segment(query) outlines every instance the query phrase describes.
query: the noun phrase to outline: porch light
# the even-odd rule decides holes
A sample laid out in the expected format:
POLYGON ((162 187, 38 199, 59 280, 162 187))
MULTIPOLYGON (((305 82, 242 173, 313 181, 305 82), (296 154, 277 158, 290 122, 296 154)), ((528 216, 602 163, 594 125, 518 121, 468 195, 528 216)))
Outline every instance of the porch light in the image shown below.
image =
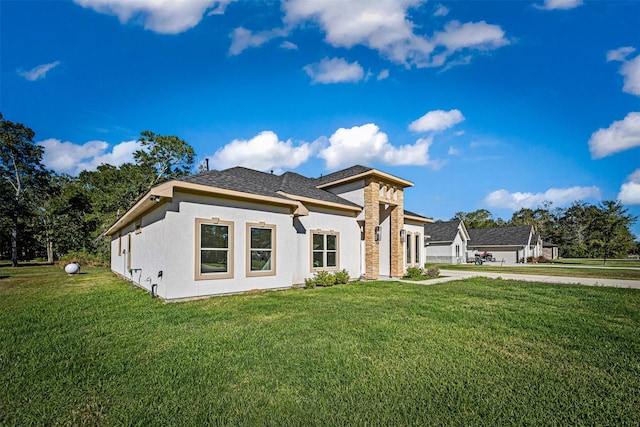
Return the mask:
POLYGON ((406 240, 406 230, 402 229, 401 231, 400 229, 400 241, 404 243, 406 240))

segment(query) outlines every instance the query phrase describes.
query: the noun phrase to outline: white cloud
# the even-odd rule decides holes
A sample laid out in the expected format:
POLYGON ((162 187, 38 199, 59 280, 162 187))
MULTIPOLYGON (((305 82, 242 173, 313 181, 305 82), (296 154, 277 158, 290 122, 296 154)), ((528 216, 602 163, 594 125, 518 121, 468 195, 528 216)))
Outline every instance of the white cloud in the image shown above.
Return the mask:
POLYGON ((289 41, 283 41, 280 45, 281 48, 289 50, 297 50, 298 48, 299 47, 295 44, 289 41))
POLYGON ((277 37, 282 37, 286 35, 285 31, 281 29, 276 29, 268 31, 258 32, 254 33, 242 27, 234 29, 230 36, 232 42, 229 51, 229 55, 237 55, 249 48, 258 47, 277 37))
POLYGON ((415 34, 413 29, 422 27, 412 22, 408 16, 408 9, 420 5, 424 0, 356 0, 347 2, 340 0, 287 0, 283 3, 286 24, 291 26, 310 21, 316 21, 325 33, 325 39, 331 46, 350 48, 357 45, 362 45, 377 51, 384 57, 394 62, 421 67, 441 66, 449 55, 462 48, 481 49, 493 49, 509 43, 504 37, 504 33, 499 26, 488 24, 484 22, 460 24, 456 22, 450 23, 447 31, 437 34, 432 40, 428 36, 415 34), (444 57, 438 56, 435 62, 431 57, 438 45, 446 47, 447 53, 444 57))
POLYGON ((279 171, 283 168, 294 168, 307 161, 313 152, 312 144, 304 143, 298 146, 294 146, 291 140, 281 141, 273 131, 264 131, 249 140, 237 139, 217 150, 212 157, 215 168, 222 169, 237 166, 242 166, 262 171, 273 170, 279 171))
POLYGON ((627 180, 621 187, 617 199, 621 201, 621 203, 628 205, 640 205, 640 169, 636 169, 632 174, 628 176, 627 180))
POLYGON ((589 147, 592 158, 596 159, 606 157, 610 155, 636 147, 640 146, 640 112, 630 112, 623 120, 613 122, 607 129, 600 129, 592 134, 589 143, 589 147))
POLYGON ((483 202, 487 207, 492 208, 507 209, 518 210, 522 208, 534 208, 547 201, 551 202, 556 206, 564 206, 576 201, 590 198, 597 199, 601 197, 599 188, 595 186, 587 187, 574 186, 569 188, 552 188, 542 193, 525 193, 519 192, 511 193, 503 189, 491 192, 485 197, 483 202))
POLYGON ((26 71, 19 69, 17 71, 19 75, 29 81, 35 81, 39 79, 44 78, 49 71, 59 65, 61 61, 55 61, 50 63, 39 65, 35 67, 30 70, 26 71))
POLYGON ((306 65, 303 69, 309 75, 314 83, 330 84, 331 83, 358 82, 364 78, 364 71, 358 62, 350 63, 341 58, 324 58, 318 63, 306 65))
POLYGON ((488 24, 484 21, 461 24, 457 21, 452 21, 446 24, 444 32, 438 32, 434 35, 434 39, 438 45, 444 46, 451 52, 463 49, 470 48, 485 50, 494 49, 509 44, 509 42, 505 37, 504 31, 497 25, 488 24))
POLYGON ((461 151, 453 146, 450 146, 448 151, 448 155, 457 155, 461 154, 461 151))
POLYGON ((109 144, 104 141, 90 141, 80 145, 69 142, 63 142, 57 139, 51 138, 38 142, 38 145, 44 147, 43 163, 48 168, 54 170, 59 173, 67 173, 75 175, 84 170, 90 171, 95 169, 102 164, 110 164, 115 166, 119 166, 124 163, 133 161, 133 153, 137 150, 141 148, 139 142, 135 140, 118 143, 109 151, 109 144))
POLYGON ((199 24, 205 14, 211 15, 224 13, 226 6, 235 0, 112 0, 74 0, 74 2, 84 7, 93 9, 100 13, 116 15, 123 24, 133 19, 143 21, 145 29, 164 34, 177 34, 188 30, 199 24))
POLYGON ((465 118, 459 110, 454 109, 449 111, 439 110, 430 111, 418 119, 412 122, 409 126, 409 130, 416 132, 441 131, 451 127, 465 120, 465 118))
POLYGON ((640 96, 640 55, 636 55, 635 58, 627 59, 636 49, 633 47, 627 46, 629 47, 623 47, 613 50, 607 52, 607 61, 618 61, 623 62, 619 72, 624 78, 624 83, 623 90, 624 92, 640 96))
POLYGON ((449 9, 443 5, 438 5, 438 6, 433 16, 437 17, 441 16, 445 16, 448 15, 449 11, 449 9))
POLYGON ((377 161, 392 165, 428 165, 436 166, 437 164, 429 160, 428 149, 432 142, 431 138, 420 139, 414 144, 395 147, 389 143, 387 134, 381 131, 377 125, 371 123, 360 126, 355 126, 349 129, 343 128, 338 129, 329 139, 329 145, 319 152, 318 157, 325 159, 327 169, 336 169, 343 166, 359 163, 368 163, 377 161))
POLYGON ((579 6, 583 4, 583 0, 545 0, 542 5, 536 5, 537 8, 547 10, 553 10, 560 9, 565 10, 574 8, 579 6))
POLYGON ((390 74, 388 69, 385 69, 381 71, 380 72, 377 76, 377 79, 378 81, 383 80, 388 78, 390 74))
POLYGON ((617 49, 608 51, 606 56, 607 62, 614 61, 625 61, 628 56, 636 50, 635 48, 630 46, 625 46, 627 47, 622 47, 617 49))

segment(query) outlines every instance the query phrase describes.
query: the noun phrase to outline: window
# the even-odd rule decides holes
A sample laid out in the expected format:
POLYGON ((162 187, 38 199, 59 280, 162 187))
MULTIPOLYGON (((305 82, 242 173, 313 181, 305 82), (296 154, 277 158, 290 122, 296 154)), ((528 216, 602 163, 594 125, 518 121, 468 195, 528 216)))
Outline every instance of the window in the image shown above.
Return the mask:
POLYGON ((414 250, 414 263, 419 266, 420 264, 420 248, 421 238, 419 233, 415 233, 414 236, 415 247, 414 250))
POLYGON ((127 250, 126 257, 126 266, 127 270, 131 270, 132 269, 131 265, 131 261, 132 257, 131 258, 132 242, 132 237, 131 233, 127 233, 127 247, 126 252, 127 250))
POLYGON ((257 276, 276 275, 275 262, 275 225, 267 225, 264 223, 255 224, 247 223, 247 276, 257 276))
POLYGON ((118 237, 118 256, 121 256, 122 254, 122 237, 120 234, 118 237))
POLYGON ((406 241, 405 239, 406 245, 406 258, 405 256, 407 266, 411 266, 413 257, 412 256, 412 233, 407 232, 409 233, 406 233, 406 241))
POLYGON ((460 245, 456 245, 455 248, 455 257, 458 258, 460 257, 460 245))
POLYGON ((337 270, 339 267, 339 234, 335 232, 316 231, 311 233, 311 253, 312 251, 311 260, 312 271, 321 270, 337 270))
POLYGON ((229 278, 233 277, 233 223, 213 218, 211 219, 196 219, 196 256, 195 279, 200 280, 224 278, 229 278))

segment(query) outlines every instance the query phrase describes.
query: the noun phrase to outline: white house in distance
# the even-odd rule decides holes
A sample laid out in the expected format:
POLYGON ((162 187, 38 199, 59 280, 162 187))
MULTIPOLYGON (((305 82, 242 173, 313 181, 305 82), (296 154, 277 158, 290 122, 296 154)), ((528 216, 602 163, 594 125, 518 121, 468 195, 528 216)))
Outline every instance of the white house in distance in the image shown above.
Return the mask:
POLYGON ((169 301, 261 289, 279 289, 299 284, 318 271, 347 270, 351 277, 371 279, 402 276, 407 266, 424 265, 424 226, 430 219, 404 210, 404 189, 413 186, 412 182, 369 167, 356 166, 317 178, 309 178, 292 172, 276 175, 239 167, 218 171, 211 171, 166 182, 151 189, 106 232, 111 238, 111 270, 169 301))
POLYGON ((449 221, 439 221, 425 224, 424 228, 425 238, 425 258, 426 262, 437 263, 448 263, 453 264, 466 262, 467 250, 467 244, 470 238, 469 234, 462 220, 457 219, 449 221))
POLYGON ((539 235, 534 232, 534 227, 529 225, 523 226, 515 226, 488 228, 469 229, 470 241, 468 244, 469 256, 473 256, 474 253, 490 252, 496 260, 506 264, 526 263, 528 257, 538 257, 542 255, 542 241, 539 235))

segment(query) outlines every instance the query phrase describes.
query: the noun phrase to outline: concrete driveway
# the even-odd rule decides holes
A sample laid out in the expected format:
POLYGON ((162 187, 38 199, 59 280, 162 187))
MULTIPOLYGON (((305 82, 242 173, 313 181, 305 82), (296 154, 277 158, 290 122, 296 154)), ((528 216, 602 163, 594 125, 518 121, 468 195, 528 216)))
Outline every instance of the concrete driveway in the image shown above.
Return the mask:
POLYGON ((606 286, 624 288, 640 289, 640 281, 636 280, 605 279, 597 278, 585 278, 558 276, 540 275, 513 274, 509 273, 499 273, 476 271, 463 271, 440 269, 440 278, 416 282, 414 281, 405 281, 407 282, 423 284, 434 284, 476 277, 499 278, 511 280, 516 280, 557 284, 577 284, 589 286, 606 286))

